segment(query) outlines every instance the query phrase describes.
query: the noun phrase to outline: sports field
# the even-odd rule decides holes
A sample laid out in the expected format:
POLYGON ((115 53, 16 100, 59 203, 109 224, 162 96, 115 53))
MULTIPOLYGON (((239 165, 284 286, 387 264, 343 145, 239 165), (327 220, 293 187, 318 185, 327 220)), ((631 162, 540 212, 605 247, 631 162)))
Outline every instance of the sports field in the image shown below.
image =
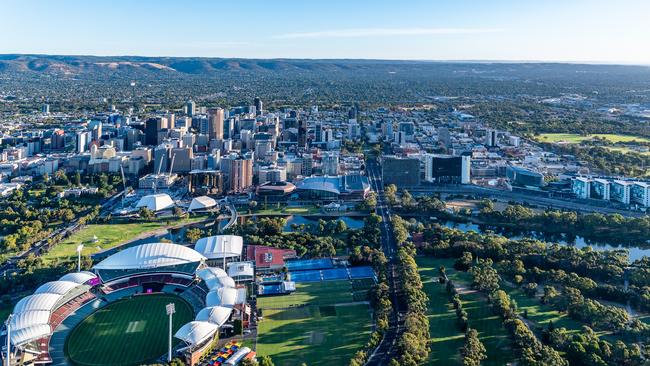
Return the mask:
POLYGON ((560 142, 571 143, 578 143, 595 138, 596 137, 607 140, 614 143, 619 142, 627 143, 636 141, 637 142, 650 142, 650 139, 642 137, 614 134, 599 134, 585 135, 561 133, 548 133, 544 134, 540 134, 537 139, 542 142, 547 142, 556 143, 560 142))
MULTIPOLYGON (((114 247, 136 238, 136 237, 167 228, 167 221, 156 221, 154 222, 125 222, 105 224, 91 224, 86 226, 63 241, 55 246, 47 253, 42 258, 47 262, 55 261, 63 259, 76 258, 76 249, 79 244, 84 244, 82 255, 90 255, 100 251, 114 247), (96 235, 98 242, 93 242, 96 235)), ((172 225, 188 224, 204 220, 206 216, 197 216, 186 219, 172 221, 172 225)))
MULTIPOLYGON (((427 365, 460 365, 458 350, 464 343, 464 336, 457 326, 455 313, 451 307, 446 304, 450 302, 443 285, 437 283, 439 265, 445 265, 448 277, 459 287, 463 286, 469 288, 468 284, 472 282, 470 276, 467 272, 460 272, 453 269, 454 260, 425 257, 418 257, 416 259, 425 290, 430 300, 429 307, 429 313, 431 344, 430 360, 427 365)), ((463 308, 467 311, 470 327, 477 330, 480 338, 486 348, 488 358, 481 364, 487 366, 505 365, 513 360, 513 353, 510 348, 511 342, 508 334, 502 323, 501 318, 494 314, 484 295, 472 290, 461 291, 461 299, 463 303, 463 308)))
POLYGON ((350 359, 369 339, 372 328, 372 323, 369 305, 362 303, 351 303, 357 297, 352 294, 357 293, 370 284, 357 281, 353 284, 349 281, 326 281, 322 282, 298 284, 296 293, 289 295, 258 298, 258 307, 263 310, 263 318, 258 327, 257 349, 258 354, 272 356, 275 366, 297 366, 304 362, 309 366, 347 365, 350 359))
POLYGON ((71 333, 66 341, 65 352, 73 364, 82 366, 137 365, 153 361, 167 352, 168 338, 168 317, 165 311, 165 305, 173 302, 177 308, 173 318, 173 331, 175 332, 183 325, 193 319, 193 312, 191 306, 179 297, 171 295, 156 294, 154 295, 143 295, 117 301, 97 311, 81 322, 71 333))

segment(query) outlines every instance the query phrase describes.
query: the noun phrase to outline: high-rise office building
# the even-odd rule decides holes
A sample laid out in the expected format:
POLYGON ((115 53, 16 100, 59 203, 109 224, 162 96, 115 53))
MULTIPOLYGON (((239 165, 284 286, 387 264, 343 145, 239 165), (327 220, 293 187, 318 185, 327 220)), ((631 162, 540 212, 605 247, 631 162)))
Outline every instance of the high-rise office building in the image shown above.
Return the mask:
POLYGON ((159 131, 163 129, 163 122, 162 118, 157 117, 155 118, 149 118, 145 123, 145 145, 158 145, 158 135, 159 131))
POLYGON ((384 156, 382 160, 382 179, 384 184, 395 184, 398 188, 419 186, 420 182, 420 161, 418 158, 410 157, 384 156))
POLYGON ((252 185, 253 171, 253 162, 252 158, 239 156, 238 154, 231 154, 222 158, 220 164, 224 182, 224 189, 229 192, 234 192, 238 193, 243 191, 252 185))
POLYGON ((196 105, 194 101, 190 100, 186 103, 186 110, 187 114, 189 117, 193 117, 195 115, 196 111, 196 105))
POLYGON ((208 110, 208 134, 211 141, 213 139, 218 140, 223 140, 224 130, 224 110, 221 108, 214 108, 208 110))
POLYGON ((493 147, 497 146, 497 131, 495 130, 491 130, 491 129, 486 131, 485 144, 488 147, 493 147))
POLYGON ((254 100, 254 105, 256 110, 256 114, 259 116, 263 114, 263 104, 262 100, 258 97, 257 96, 254 100))
POLYGON ((298 148, 302 148, 306 147, 307 143, 307 121, 305 120, 301 120, 299 121, 298 134, 298 148))
POLYGON ((471 158, 469 155, 456 156, 427 154, 425 157, 425 178, 426 182, 470 184, 471 158))

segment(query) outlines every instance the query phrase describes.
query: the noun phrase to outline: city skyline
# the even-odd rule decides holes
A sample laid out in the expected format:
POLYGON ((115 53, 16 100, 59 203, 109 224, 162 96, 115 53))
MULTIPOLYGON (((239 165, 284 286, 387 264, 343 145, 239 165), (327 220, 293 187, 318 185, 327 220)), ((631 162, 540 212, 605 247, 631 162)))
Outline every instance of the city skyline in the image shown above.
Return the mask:
POLYGON ((650 27, 642 18, 650 9, 650 4, 639 0, 627 0, 613 5, 605 1, 535 1, 523 3, 510 0, 483 2, 470 0, 460 2, 411 0, 397 6, 389 1, 357 2, 331 1, 326 4, 304 3, 293 1, 269 4, 261 1, 252 1, 242 4, 200 1, 184 4, 168 1, 134 3, 123 1, 87 3, 75 0, 66 0, 55 4, 36 1, 7 1, 0 4, 0 10, 5 16, 5 26, 13 35, 0 41, 0 54, 46 54, 116 56, 125 55, 178 57, 356 59, 499 61, 543 61, 640 64, 650 64, 650 48, 644 47, 650 27))

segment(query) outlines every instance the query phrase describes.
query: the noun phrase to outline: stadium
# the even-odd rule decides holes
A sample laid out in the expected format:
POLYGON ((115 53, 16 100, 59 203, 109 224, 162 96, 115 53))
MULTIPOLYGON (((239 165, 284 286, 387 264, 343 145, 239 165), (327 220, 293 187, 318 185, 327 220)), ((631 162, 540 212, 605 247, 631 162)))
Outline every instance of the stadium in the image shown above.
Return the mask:
POLYGON ((223 269, 209 266, 206 257, 200 252, 185 246, 169 243, 149 243, 127 248, 108 257, 94 266, 92 270, 66 274, 58 280, 43 284, 35 292, 16 303, 7 328, 11 345, 11 365, 33 364, 94 366, 147 364, 167 361, 170 330, 173 334, 171 356, 180 358, 188 365, 208 364, 235 365, 241 359, 255 357, 255 353, 235 342, 217 346, 220 332, 232 328, 235 321, 248 322, 249 311, 246 302, 246 287, 237 284, 223 269), (171 317, 167 314, 170 308, 174 308, 171 317))

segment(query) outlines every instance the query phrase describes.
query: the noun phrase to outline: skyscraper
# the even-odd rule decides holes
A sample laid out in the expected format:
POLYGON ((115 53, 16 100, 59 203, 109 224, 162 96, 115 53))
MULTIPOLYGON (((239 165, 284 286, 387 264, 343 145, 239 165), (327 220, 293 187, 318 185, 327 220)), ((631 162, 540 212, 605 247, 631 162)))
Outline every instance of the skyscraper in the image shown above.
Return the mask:
POLYGON ((164 127, 162 126, 163 120, 160 118, 149 118, 145 123, 145 145, 158 145, 158 132, 164 127))
POLYGON ((256 111, 256 115, 258 115, 258 116, 263 114, 263 103, 259 97, 256 97, 254 100, 254 104, 256 111))
POLYGON ((298 148, 305 148, 307 143, 307 121, 302 119, 299 121, 298 134, 298 148))
POLYGON ((196 112, 196 103, 191 100, 189 100, 186 104, 187 115, 190 117, 193 117, 196 112))
POLYGON ((253 169, 253 162, 252 158, 239 156, 238 154, 231 154, 222 158, 220 163, 221 169, 220 169, 223 175, 224 189, 229 192, 243 192, 244 190, 252 185, 253 169))
POLYGON ((208 131, 209 139, 223 140, 224 124, 224 110, 221 108, 214 108, 208 110, 208 131))

